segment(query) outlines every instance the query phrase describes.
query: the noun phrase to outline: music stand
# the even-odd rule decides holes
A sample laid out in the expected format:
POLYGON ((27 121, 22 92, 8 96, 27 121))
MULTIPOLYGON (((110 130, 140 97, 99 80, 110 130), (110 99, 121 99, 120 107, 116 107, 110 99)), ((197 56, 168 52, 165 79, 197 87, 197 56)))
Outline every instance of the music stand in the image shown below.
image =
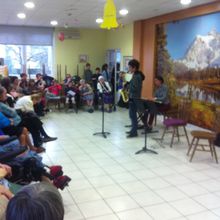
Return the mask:
POLYGON ((110 132, 105 132, 104 129, 104 102, 103 95, 99 96, 101 97, 101 101, 102 107, 101 105, 102 115, 102 131, 101 132, 97 132, 92 135, 100 135, 104 137, 105 138, 107 138, 107 135, 110 135, 110 132))
MULTIPOLYGON (((135 153, 135 154, 146 153, 158 154, 157 152, 148 148, 147 143, 147 134, 148 134, 147 130, 148 128, 146 120, 144 120, 144 136, 145 134, 144 147, 140 150, 135 153)), ((141 99, 136 99, 138 100, 135 100, 137 107, 138 111, 144 113, 142 112, 146 113, 146 111, 144 105, 145 100, 141 99)))

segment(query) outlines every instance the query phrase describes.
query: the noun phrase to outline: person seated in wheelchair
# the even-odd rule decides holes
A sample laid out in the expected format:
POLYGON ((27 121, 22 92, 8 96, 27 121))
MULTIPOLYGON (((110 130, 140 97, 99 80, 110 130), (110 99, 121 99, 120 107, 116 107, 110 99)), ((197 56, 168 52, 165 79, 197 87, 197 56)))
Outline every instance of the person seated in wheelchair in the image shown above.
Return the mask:
POLYGON ((170 103, 168 95, 168 89, 167 85, 164 84, 164 80, 162 76, 156 76, 154 80, 154 82, 156 89, 155 88, 154 96, 147 99, 148 100, 144 102, 144 106, 146 110, 145 113, 144 119, 143 119, 147 125, 149 130, 152 130, 153 122, 156 114, 164 112, 170 109, 170 103))
POLYGON ((107 110, 109 113, 112 112, 113 97, 112 92, 111 85, 110 87, 109 82, 105 81, 104 77, 103 76, 99 76, 98 81, 97 88, 99 92, 99 94, 103 100, 102 100, 105 106, 106 104, 107 106, 107 110))
POLYGON ((67 104, 69 109, 73 109, 73 105, 75 104, 77 109, 78 109, 80 101, 80 97, 79 90, 73 81, 70 81, 67 85, 65 89, 66 103, 67 104))
POLYGON ((42 162, 42 158, 35 152, 30 150, 25 146, 21 146, 17 138, 15 137, 11 137, 4 135, 1 131, 0 138, 0 163, 3 163, 11 167, 11 172, 7 179, 12 182, 15 182, 21 185, 26 185, 33 181, 45 181, 63 190, 68 184, 71 180, 67 175, 63 175, 62 166, 58 165, 52 166, 48 166, 42 162))

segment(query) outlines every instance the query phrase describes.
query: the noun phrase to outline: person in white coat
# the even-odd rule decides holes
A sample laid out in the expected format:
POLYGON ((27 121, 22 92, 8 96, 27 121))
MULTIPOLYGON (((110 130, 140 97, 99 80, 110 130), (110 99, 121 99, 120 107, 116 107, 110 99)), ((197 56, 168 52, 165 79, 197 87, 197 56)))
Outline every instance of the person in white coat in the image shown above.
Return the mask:
POLYGON ((107 107, 108 112, 112 112, 112 105, 113 101, 112 90, 110 85, 109 82, 105 81, 104 77, 103 76, 99 76, 98 81, 97 88, 101 97, 102 97, 104 104, 108 106, 107 107))

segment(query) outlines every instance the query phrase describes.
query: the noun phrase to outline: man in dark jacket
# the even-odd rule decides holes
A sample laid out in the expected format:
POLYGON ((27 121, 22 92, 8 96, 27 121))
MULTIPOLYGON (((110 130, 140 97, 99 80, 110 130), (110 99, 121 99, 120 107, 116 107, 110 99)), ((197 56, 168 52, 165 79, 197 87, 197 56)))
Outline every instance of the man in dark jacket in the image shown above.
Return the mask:
POLYGON ((129 69, 129 72, 133 74, 131 81, 130 80, 129 95, 129 114, 131 121, 132 128, 131 129, 128 133, 128 136, 126 137, 130 138, 138 136, 137 131, 138 124, 137 119, 137 111, 138 105, 137 107, 138 101, 140 101, 142 89, 142 84, 145 78, 144 74, 140 71, 139 70, 140 65, 138 61, 134 59, 128 62, 129 69))

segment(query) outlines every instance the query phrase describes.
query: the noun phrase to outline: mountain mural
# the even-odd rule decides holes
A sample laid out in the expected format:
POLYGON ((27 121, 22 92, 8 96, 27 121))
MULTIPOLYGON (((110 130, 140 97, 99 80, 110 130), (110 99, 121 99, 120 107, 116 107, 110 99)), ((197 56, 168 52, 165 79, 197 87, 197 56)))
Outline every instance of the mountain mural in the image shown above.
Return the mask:
POLYGON ((187 51, 184 58, 179 60, 174 60, 174 63, 177 64, 181 65, 187 69, 191 69, 200 70, 209 67, 220 67, 220 33, 219 33, 214 29, 208 33, 208 34, 204 36, 200 35, 197 35, 190 47, 187 51))

